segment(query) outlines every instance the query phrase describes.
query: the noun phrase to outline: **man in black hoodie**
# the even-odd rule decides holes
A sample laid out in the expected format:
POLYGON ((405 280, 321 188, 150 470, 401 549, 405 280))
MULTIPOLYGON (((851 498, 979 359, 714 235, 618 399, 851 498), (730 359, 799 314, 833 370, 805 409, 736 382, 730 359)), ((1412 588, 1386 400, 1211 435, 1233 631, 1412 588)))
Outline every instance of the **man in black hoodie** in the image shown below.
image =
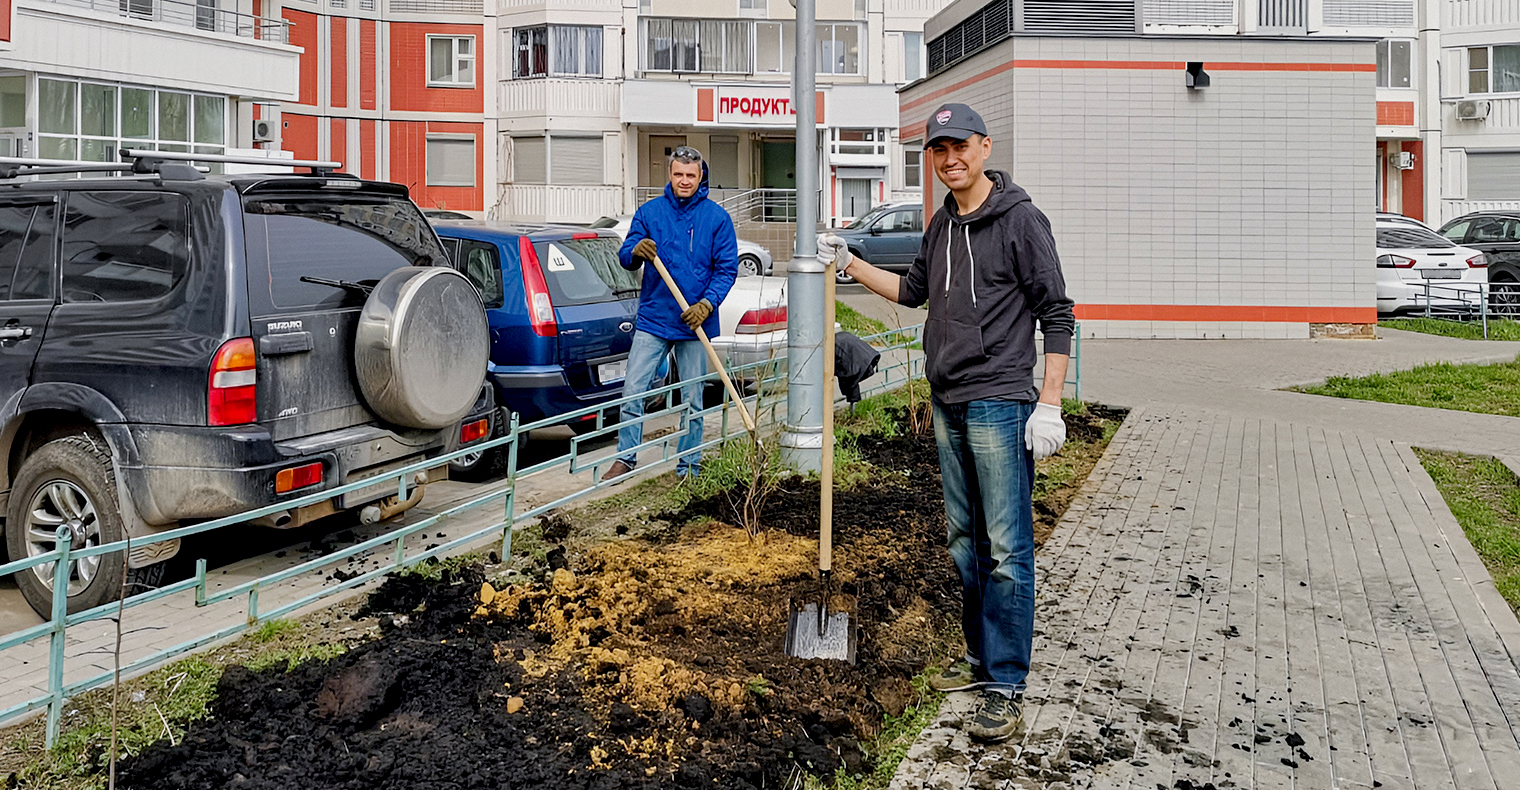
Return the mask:
POLYGON ((948 546, 962 581, 966 657, 930 681, 942 691, 981 689, 981 707, 964 725, 970 736, 993 743, 1008 739, 1022 726, 1020 704, 1030 664, 1035 592, 1031 493, 1035 460, 1056 453, 1065 440, 1061 398, 1075 323, 1048 220, 1006 172, 983 169, 993 146, 981 117, 966 104, 945 104, 928 118, 926 148, 937 177, 951 192, 926 229, 920 251, 905 277, 886 272, 852 256, 839 236, 825 235, 819 239, 819 260, 830 260, 875 293, 913 308, 927 304, 928 316, 923 340, 948 523, 948 546), (1044 335, 1044 386, 1034 387, 1036 321, 1044 335))

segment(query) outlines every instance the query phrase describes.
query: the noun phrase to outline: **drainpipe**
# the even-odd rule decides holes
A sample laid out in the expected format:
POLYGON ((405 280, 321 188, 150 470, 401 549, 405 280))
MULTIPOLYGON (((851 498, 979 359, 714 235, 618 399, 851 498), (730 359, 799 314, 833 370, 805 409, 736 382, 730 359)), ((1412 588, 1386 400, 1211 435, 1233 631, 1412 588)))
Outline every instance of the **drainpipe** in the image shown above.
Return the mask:
POLYGON ((783 463, 801 472, 818 471, 821 465, 823 404, 827 394, 822 391, 823 363, 824 268, 816 259, 818 196, 818 162, 815 102, 816 47, 816 0, 793 0, 796 8, 793 102, 796 112, 796 238, 793 257, 788 270, 788 384, 787 415, 780 442, 783 463))

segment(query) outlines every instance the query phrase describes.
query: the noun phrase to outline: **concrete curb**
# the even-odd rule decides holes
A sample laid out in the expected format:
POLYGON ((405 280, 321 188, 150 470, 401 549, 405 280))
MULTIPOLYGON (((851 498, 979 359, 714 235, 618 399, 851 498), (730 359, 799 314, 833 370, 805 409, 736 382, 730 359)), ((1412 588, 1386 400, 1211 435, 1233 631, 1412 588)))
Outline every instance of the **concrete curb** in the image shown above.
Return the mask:
MULTIPOLYGON (((1411 475, 1421 496, 1438 521, 1442 534, 1464 577, 1504 645, 1511 661, 1520 664, 1520 621, 1508 603, 1497 590, 1490 574, 1450 510, 1438 488, 1408 443, 1394 442, 1395 446, 1411 475)), ((1504 464, 1520 477, 1520 461, 1510 458, 1503 458, 1504 464)))

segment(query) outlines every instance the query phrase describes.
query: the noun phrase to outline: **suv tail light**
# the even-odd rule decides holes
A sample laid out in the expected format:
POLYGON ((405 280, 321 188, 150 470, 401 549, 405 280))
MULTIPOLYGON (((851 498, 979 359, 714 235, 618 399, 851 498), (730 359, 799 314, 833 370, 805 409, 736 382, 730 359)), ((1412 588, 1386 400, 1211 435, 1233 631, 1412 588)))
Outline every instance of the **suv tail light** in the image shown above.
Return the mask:
POLYGON ((490 423, 485 418, 474 422, 461 425, 460 444, 467 444, 475 442, 486 437, 490 423))
POLYGON ((277 494, 282 494, 319 484, 323 479, 323 464, 319 461, 295 467, 286 468, 277 472, 275 488, 277 494))
POLYGON ((528 236, 521 236, 519 240, 521 267, 530 320, 534 333, 542 337, 550 337, 557 336, 557 326, 552 302, 545 278, 535 249, 528 236))
POLYGON ((1415 260, 1407 257, 1388 254, 1377 257, 1377 268, 1410 268, 1414 266, 1415 260))
POLYGON ((208 390, 208 424, 212 426, 240 425, 257 421, 256 359, 255 348, 252 338, 235 338, 224 343, 214 355, 211 366, 208 390))
POLYGON ((787 322, 787 306, 777 306, 768 308, 762 308, 746 311, 741 317, 735 332, 737 334, 758 334, 776 331, 786 328, 787 322))
POLYGON ((1468 259, 1466 263, 1469 268, 1486 268, 1488 264, 1485 254, 1480 253, 1468 259))

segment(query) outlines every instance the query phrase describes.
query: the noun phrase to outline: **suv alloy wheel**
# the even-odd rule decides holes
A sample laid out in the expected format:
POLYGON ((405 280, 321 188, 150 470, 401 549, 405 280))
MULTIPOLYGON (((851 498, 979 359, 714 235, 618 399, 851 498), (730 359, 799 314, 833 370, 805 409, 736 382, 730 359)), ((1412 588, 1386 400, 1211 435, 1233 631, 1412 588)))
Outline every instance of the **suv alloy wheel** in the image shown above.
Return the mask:
MULTIPOLYGON (((66 527, 73 536, 72 549, 82 549, 123 540, 126 534, 118 508, 115 480, 109 449, 100 437, 82 432, 50 441, 25 459, 13 483, 8 509, 6 534, 10 556, 20 558, 40 555, 54 550, 59 527, 66 527)), ((70 560, 67 612, 83 611, 113 600, 122 591, 123 565, 120 553, 70 560)), ((36 612, 51 611, 54 567, 50 562, 14 576, 19 589, 36 612)), ((126 595, 142 592, 160 583, 166 563, 128 571, 126 595)))

